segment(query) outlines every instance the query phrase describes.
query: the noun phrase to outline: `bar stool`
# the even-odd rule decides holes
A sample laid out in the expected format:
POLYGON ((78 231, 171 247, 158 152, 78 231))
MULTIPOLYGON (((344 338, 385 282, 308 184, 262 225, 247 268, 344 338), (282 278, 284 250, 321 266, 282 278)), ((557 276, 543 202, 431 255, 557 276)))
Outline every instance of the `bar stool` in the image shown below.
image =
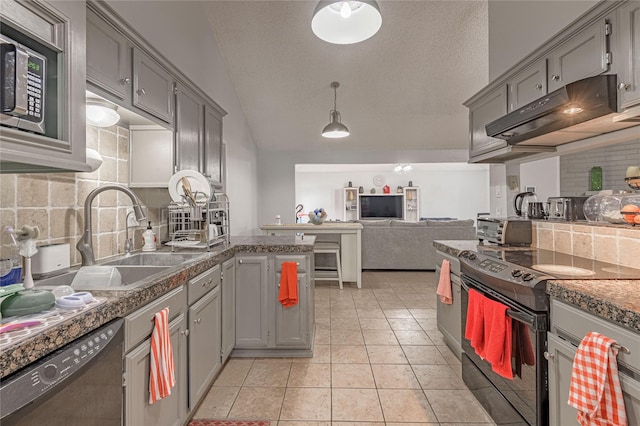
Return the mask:
POLYGON ((333 281, 337 280, 339 283, 339 288, 343 290, 343 285, 341 269, 340 252, 340 245, 337 243, 323 242, 319 242, 314 245, 314 254, 334 254, 336 258, 336 269, 329 269, 322 267, 315 267, 315 280, 333 281))

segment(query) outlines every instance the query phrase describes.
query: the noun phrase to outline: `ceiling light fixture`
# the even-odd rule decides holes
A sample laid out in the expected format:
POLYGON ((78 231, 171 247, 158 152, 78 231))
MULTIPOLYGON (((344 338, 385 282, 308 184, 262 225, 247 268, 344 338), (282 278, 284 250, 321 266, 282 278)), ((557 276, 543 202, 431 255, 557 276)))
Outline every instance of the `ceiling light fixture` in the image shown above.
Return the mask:
POLYGON ((353 44, 366 40, 376 34, 382 25, 382 17, 377 2, 372 0, 355 1, 343 0, 333 0, 327 1, 323 0, 319 2, 315 9, 312 21, 312 30, 316 36, 325 41, 334 44, 353 44))
POLYGON ((324 128, 322 132, 322 136, 326 138, 342 138, 350 135, 350 133, 348 129, 345 125, 341 123, 341 116, 337 109, 336 103, 337 99, 337 89, 339 86, 339 82, 332 82, 331 85, 334 91, 334 106, 330 113, 330 123, 326 126, 324 128))
POLYGON ((99 127, 109 127, 115 125, 120 120, 120 116, 117 112, 117 107, 109 102, 101 99, 88 99, 86 103, 86 116, 87 124, 99 127))
POLYGON ((412 170, 412 166, 409 164, 398 164, 393 168, 394 172, 401 174, 409 172, 412 170))

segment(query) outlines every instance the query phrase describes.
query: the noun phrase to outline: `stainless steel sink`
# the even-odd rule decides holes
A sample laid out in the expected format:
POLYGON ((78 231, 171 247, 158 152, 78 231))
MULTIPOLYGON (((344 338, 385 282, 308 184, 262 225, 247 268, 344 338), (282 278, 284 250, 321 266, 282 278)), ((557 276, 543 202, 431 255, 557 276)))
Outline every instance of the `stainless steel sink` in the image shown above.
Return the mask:
POLYGON ((176 266, 201 256, 204 254, 202 253, 177 253, 155 252, 149 252, 145 253, 139 253, 122 257, 102 263, 102 265, 131 266, 176 266))
MULTIPOLYGON (((154 275, 165 271, 172 266, 143 266, 139 265, 135 266, 122 266, 115 266, 121 276, 121 281, 119 285, 110 285, 102 283, 96 284, 87 283, 80 285, 76 284, 72 286, 76 290, 123 290, 132 289, 146 283, 145 279, 154 275)), ((35 286, 39 288, 51 288, 63 285, 67 285, 71 286, 74 278, 78 271, 68 273, 35 282, 35 286)))

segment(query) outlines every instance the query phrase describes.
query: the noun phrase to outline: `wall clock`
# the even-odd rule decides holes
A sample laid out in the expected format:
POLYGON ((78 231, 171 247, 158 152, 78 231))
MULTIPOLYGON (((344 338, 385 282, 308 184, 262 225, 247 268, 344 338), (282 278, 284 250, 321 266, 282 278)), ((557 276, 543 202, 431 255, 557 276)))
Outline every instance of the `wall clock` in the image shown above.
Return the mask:
POLYGON ((381 175, 377 175, 373 177, 373 182, 374 186, 380 187, 380 186, 384 185, 385 181, 385 177, 381 175))

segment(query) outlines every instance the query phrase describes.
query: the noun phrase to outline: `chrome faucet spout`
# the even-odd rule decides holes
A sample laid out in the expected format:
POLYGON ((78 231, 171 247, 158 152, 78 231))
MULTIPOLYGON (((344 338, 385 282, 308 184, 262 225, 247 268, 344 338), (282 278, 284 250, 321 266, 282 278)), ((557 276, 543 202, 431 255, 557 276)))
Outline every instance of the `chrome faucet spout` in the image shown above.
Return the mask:
POLYGON ((117 190, 124 193, 131 199, 135 216, 138 221, 145 220, 146 216, 142 209, 141 203, 137 196, 127 187, 119 185, 105 185, 95 189, 88 194, 84 204, 84 232, 76 246, 81 255, 82 261, 82 266, 89 266, 95 264, 95 258, 92 243, 92 222, 91 205, 96 196, 107 190, 117 190))

